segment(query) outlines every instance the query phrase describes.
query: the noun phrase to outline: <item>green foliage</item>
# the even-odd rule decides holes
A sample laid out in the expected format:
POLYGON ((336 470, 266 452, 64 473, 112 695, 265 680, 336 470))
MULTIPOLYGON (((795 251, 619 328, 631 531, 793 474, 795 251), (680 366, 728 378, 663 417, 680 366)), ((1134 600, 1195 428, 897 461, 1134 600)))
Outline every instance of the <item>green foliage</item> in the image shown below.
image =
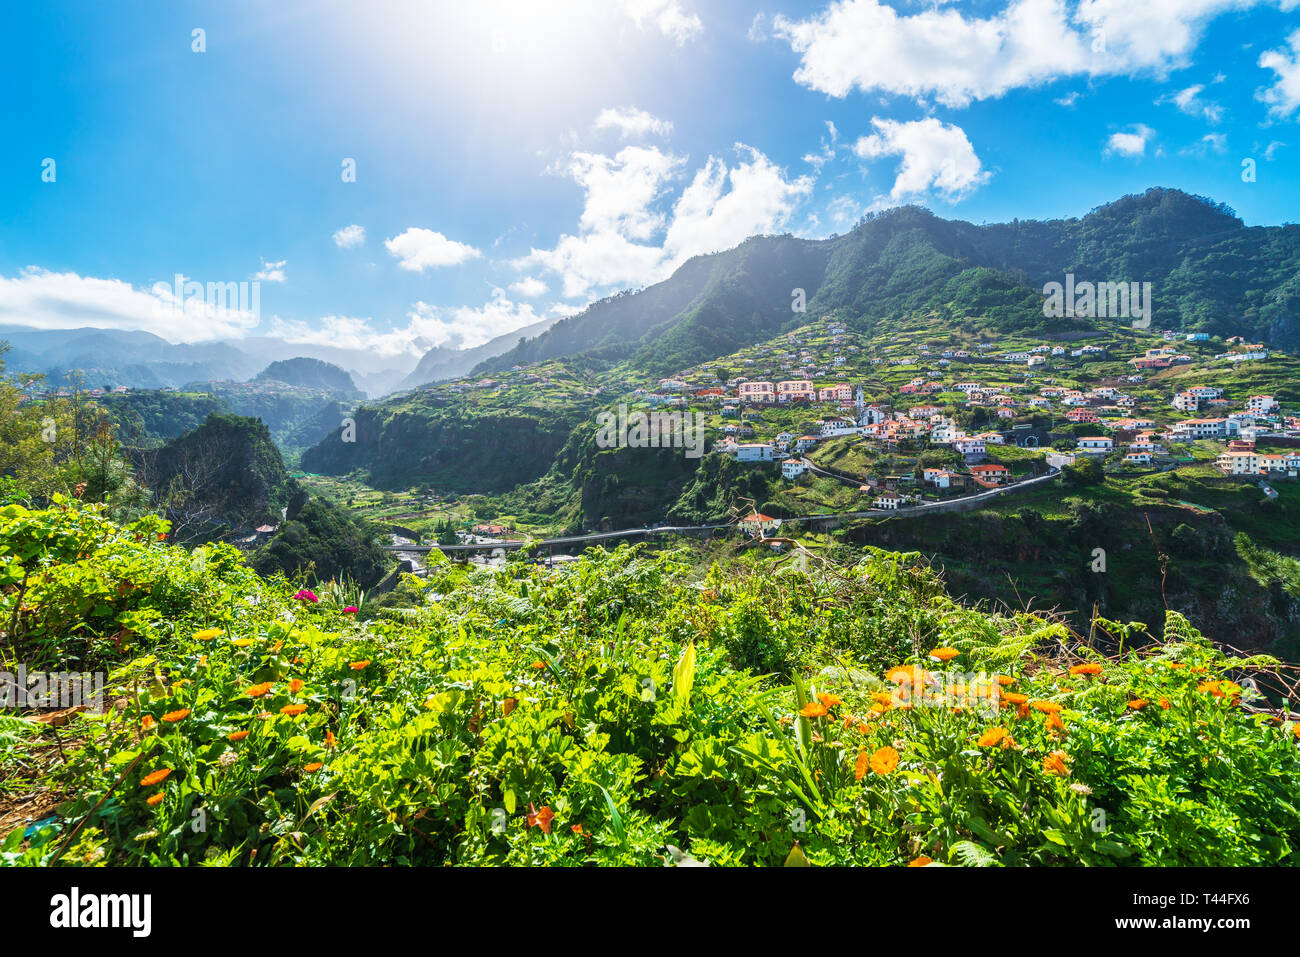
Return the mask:
POLYGON ((365 587, 372 586, 382 578, 391 563, 376 541, 379 532, 366 521, 324 499, 312 498, 292 517, 283 523, 269 542, 256 551, 252 563, 259 573, 267 576, 279 573, 291 577, 302 576, 309 584, 338 579, 350 579, 365 587))
MULTIPOLYGON (((322 589, 319 603, 293 598, 293 584, 258 578, 227 551, 186 552, 132 528, 113 527, 94 509, 62 504, 44 511, 4 510, 0 548, 27 576, 77 575, 90 565, 128 571, 137 612, 151 623, 139 643, 99 648, 113 663, 108 697, 123 696, 125 707, 74 718, 75 747, 50 783, 71 795, 50 824, 26 836, 22 827, 0 838, 0 861, 12 864, 457 864, 640 865, 696 861, 714 864, 901 864, 922 856, 955 866, 1178 864, 1211 866, 1292 863, 1300 832, 1300 760, 1291 726, 1240 706, 1252 692, 1233 681, 1273 663, 1224 657, 1184 619, 1171 613, 1162 643, 1107 660, 1083 652, 1093 672, 1067 672, 1062 627, 1027 614, 990 615, 955 604, 917 557, 875 551, 856 566, 780 570, 747 559, 716 565, 701 577, 672 554, 649 555, 638 547, 591 553, 561 569, 437 565, 428 581, 407 580, 404 614, 382 608, 367 621, 344 611, 348 589, 322 589), (756 648, 788 674, 755 677, 746 667, 756 648), (947 675, 985 675, 937 682, 940 646, 947 675)), ((24 600, 103 631, 112 624, 70 606, 76 577, 24 600)), ((0 768, 31 739, 1 726, 0 768)))

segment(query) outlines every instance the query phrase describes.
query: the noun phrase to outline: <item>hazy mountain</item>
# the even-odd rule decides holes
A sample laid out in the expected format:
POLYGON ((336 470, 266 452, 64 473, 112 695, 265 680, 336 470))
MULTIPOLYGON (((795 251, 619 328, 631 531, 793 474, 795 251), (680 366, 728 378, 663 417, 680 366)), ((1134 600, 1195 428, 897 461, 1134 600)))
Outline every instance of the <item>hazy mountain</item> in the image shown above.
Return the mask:
POLYGON ((284 383, 290 385, 338 392, 350 397, 361 397, 361 392, 347 371, 334 364, 322 360, 304 357, 274 361, 250 381, 257 383, 284 383))
POLYGON ((555 317, 545 319, 497 337, 479 346, 468 349, 449 349, 445 347, 436 347, 428 351, 400 385, 404 389, 414 388, 434 382, 455 378, 468 373, 477 364, 512 349, 522 341, 539 335, 551 328, 557 321, 555 317))

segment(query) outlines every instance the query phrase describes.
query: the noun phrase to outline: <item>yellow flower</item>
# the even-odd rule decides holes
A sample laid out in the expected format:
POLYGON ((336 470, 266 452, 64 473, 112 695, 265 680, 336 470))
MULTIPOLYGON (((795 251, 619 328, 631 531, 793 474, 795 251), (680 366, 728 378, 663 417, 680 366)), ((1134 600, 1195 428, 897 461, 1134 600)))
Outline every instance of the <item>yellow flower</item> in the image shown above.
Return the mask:
POLYGON ((204 642, 212 640, 218 637, 222 634, 222 629, 218 628, 209 628, 195 632, 192 636, 194 640, 204 642))
POLYGON ((899 753, 892 747, 886 746, 877 750, 870 758, 869 762, 872 772, 883 775, 892 772, 897 766, 899 759, 899 753))
POLYGON ((1057 750, 1052 752, 1044 758, 1043 764, 1043 768, 1046 773, 1062 776, 1068 776, 1069 770, 1066 764, 1067 756, 1065 752, 1057 750))
POLYGON ((253 644, 253 639, 247 638, 234 639, 232 643, 235 647, 244 648, 253 644))
POLYGON ((825 716, 828 712, 827 706, 818 701, 814 701, 808 703, 804 708, 799 711, 800 715, 806 718, 813 718, 825 716))

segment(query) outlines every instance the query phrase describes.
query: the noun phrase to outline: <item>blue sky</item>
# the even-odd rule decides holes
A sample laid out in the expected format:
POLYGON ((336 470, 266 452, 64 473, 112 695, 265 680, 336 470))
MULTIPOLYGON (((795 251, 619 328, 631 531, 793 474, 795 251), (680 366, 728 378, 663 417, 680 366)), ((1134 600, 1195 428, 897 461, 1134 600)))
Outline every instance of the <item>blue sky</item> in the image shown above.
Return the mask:
POLYGON ((660 280, 688 256, 731 246, 756 231, 821 236, 848 229, 862 212, 912 201, 972 222, 1082 215, 1101 202, 1160 184, 1226 201, 1251 225, 1300 221, 1300 0, 1023 0, 965 3, 854 0, 749 4, 724 0, 477 0, 473 3, 226 3, 77 3, 13 6, 0 42, 6 148, 0 152, 0 323, 143 328, 177 342, 269 333, 413 360, 430 345, 473 345, 547 316, 572 313, 594 297, 660 280), (174 302, 175 274, 200 282, 260 281, 259 313, 174 302), (345 160, 355 161, 355 182, 343 181, 345 160), (1254 163, 1254 182, 1243 181, 1243 160, 1254 163))

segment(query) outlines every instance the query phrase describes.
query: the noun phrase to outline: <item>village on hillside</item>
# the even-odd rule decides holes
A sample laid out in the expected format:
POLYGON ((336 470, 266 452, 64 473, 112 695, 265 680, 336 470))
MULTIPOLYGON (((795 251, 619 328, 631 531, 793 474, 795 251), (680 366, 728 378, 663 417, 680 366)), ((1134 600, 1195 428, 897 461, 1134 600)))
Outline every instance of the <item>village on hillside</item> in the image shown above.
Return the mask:
MULTIPOLYGON (((886 510, 1004 487, 1024 479, 1092 459, 1106 472, 1157 471, 1209 460, 1226 476, 1261 482, 1300 475, 1300 416, 1267 391, 1232 397, 1221 383, 1271 360, 1267 348, 1233 337, 1217 345, 1204 333, 1117 336, 1100 343, 1076 344, 1017 336, 1011 348, 986 340, 967 348, 930 342, 904 354, 902 345, 867 343, 834 321, 811 325, 724 360, 688 370, 632 394, 648 408, 699 412, 711 423, 711 448, 744 463, 773 463, 791 484, 811 472, 853 485, 867 498, 863 507, 886 510)), ((1279 352, 1274 362, 1293 362, 1279 352)))

